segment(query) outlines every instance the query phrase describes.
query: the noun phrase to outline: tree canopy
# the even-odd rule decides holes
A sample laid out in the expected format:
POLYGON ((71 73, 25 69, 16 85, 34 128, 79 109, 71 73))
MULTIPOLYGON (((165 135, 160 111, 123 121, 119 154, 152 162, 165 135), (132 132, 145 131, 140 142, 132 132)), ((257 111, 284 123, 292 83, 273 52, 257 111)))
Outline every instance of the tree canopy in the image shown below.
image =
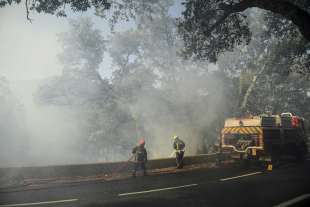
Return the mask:
POLYGON ((310 6, 309 2, 306 0, 293 1, 289 0, 222 0, 188 0, 184 2, 185 10, 179 24, 179 28, 185 43, 185 48, 184 53, 186 57, 192 57, 200 59, 204 58, 216 63, 216 61, 218 56, 221 52, 233 49, 236 45, 240 45, 244 42, 248 43, 251 37, 246 16, 243 12, 249 8, 258 8, 272 12, 275 14, 279 14, 284 18, 293 22, 298 28, 300 32, 307 41, 310 41, 310 13, 309 15, 310 6))
MULTIPOLYGON (((179 22, 179 30, 184 40, 184 53, 185 57, 192 57, 200 59, 206 59, 212 62, 216 62, 220 53, 226 51, 230 51, 237 45, 248 43, 251 39, 251 33, 248 26, 248 22, 244 11, 250 8, 259 8, 279 15, 283 18, 292 22, 298 29, 304 38, 308 41, 310 40, 310 4, 308 0, 211 0, 186 0, 183 4, 185 8, 183 15, 179 22)), ((155 0, 145 0, 141 1, 125 0, 117 0, 113 1, 103 0, 71 0, 61 1, 47 0, 43 1, 33 0, 25 0, 27 18, 30 19, 29 12, 45 13, 60 16, 66 16, 69 7, 73 12, 84 12, 90 9, 94 10, 96 15, 109 18, 112 28, 119 20, 127 20, 131 18, 142 17, 156 15, 160 15, 161 9, 170 5, 173 1, 155 0), (109 9, 109 16, 105 11, 109 9)), ((14 3, 21 3, 21 0, 0 0, 0 7, 11 5, 14 3)))

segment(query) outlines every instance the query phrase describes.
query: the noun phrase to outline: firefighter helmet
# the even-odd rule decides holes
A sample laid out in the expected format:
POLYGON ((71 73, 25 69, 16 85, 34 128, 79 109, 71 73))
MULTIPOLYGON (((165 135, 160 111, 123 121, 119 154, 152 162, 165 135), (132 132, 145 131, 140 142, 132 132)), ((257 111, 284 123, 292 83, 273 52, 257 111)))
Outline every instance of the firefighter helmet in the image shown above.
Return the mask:
POLYGON ((145 145, 145 139, 143 138, 141 138, 138 143, 140 145, 145 145))
POLYGON ((178 138, 178 137, 179 136, 175 135, 172 137, 174 140, 178 138))

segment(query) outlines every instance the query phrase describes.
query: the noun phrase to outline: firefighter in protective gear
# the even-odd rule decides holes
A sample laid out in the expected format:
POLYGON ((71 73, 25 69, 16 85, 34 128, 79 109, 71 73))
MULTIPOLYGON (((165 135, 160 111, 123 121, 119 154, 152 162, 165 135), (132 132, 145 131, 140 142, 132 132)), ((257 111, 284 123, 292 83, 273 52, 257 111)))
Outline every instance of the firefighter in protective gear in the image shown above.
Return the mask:
POLYGON ((143 170, 143 174, 145 177, 146 173, 146 169, 145 165, 147 161, 147 152, 145 148, 145 140, 142 138, 141 138, 137 145, 133 148, 132 153, 134 156, 134 166, 133 177, 137 176, 136 175, 136 173, 139 167, 143 170))
POLYGON ((178 169, 183 168, 183 162, 185 149, 185 145, 184 141, 182 141, 179 137, 175 135, 174 137, 173 135, 173 141, 174 139, 173 146, 174 151, 175 149, 176 160, 176 164, 178 169))

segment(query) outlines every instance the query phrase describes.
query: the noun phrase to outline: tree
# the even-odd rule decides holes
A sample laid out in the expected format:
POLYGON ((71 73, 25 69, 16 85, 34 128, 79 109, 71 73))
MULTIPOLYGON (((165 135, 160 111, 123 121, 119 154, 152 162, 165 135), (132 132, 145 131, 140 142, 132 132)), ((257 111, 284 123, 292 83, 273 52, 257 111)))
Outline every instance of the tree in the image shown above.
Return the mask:
POLYGON ((219 54, 224 51, 231 51, 236 45, 240 45, 244 42, 248 43, 251 38, 251 34, 248 25, 244 11, 249 8, 260 8, 277 14, 281 14, 283 18, 285 18, 293 22, 298 28, 305 39, 310 40, 310 17, 309 10, 310 6, 306 0, 297 1, 285 0, 242 0, 238 1, 232 0, 188 0, 184 3, 185 7, 185 10, 179 24, 179 30, 183 37, 185 44, 185 51, 184 53, 186 57, 194 57, 200 59, 207 59, 215 63, 219 54))
MULTIPOLYGON (((27 19, 30 20, 29 13, 30 11, 34 11, 38 13, 45 13, 60 16, 66 16, 66 8, 67 6, 73 10, 73 11, 78 12, 85 11, 91 8, 100 9, 108 9, 112 6, 111 5, 107 0, 87 0, 81 1, 77 0, 61 1, 48 0, 44 1, 30 0, 25 0, 27 19)), ((0 0, 0 7, 9 6, 7 5, 12 5, 12 3, 17 3, 17 4, 21 3, 21 0, 0 0)))
POLYGON ((170 154, 170 146, 166 144, 173 133, 177 133, 187 141, 193 143, 188 148, 189 153, 205 152, 207 144, 212 144, 218 135, 219 126, 221 125, 223 120, 229 113, 235 101, 231 99, 235 96, 231 91, 233 87, 232 81, 225 74, 218 71, 214 72, 208 72, 207 62, 193 62, 184 60, 176 54, 182 46, 182 40, 177 34, 177 27, 175 19, 168 15, 169 7, 163 7, 162 12, 150 19, 143 18, 143 22, 138 22, 139 26, 128 31, 116 33, 107 46, 111 55, 115 72, 112 80, 112 84, 119 99, 132 115, 136 121, 138 133, 147 138, 147 142, 152 156, 161 156, 170 154))
MULTIPOLYGON (((111 0, 113 1, 105 0, 69 0, 63 1, 47 0, 43 1, 35 0, 25 0, 26 14, 27 20, 32 21, 29 13, 34 12, 55 15, 59 17, 66 17, 67 15, 68 8, 75 12, 84 12, 88 10, 93 10, 96 15, 106 18, 108 15, 112 28, 119 20, 128 20, 132 18, 134 19, 137 14, 145 16, 149 16, 150 14, 157 13, 161 10, 162 6, 168 2, 165 0, 145 0, 141 1, 129 0, 111 0), (111 10, 107 15, 106 10, 111 10)), ((0 0, 0 8, 3 7, 12 5, 14 3, 18 4, 21 3, 21 0, 0 0)))
POLYGON ((101 80, 98 72, 99 64, 102 62, 105 49, 105 41, 101 34, 101 31, 93 28, 93 24, 90 18, 81 18, 76 20, 72 19, 69 20, 69 31, 58 36, 62 44, 63 51, 59 56, 60 61, 63 65, 63 72, 64 74, 68 73, 69 76, 80 76, 87 77, 93 80, 101 80))
POLYGON ((309 100, 309 88, 307 72, 307 64, 304 64, 305 60, 309 59, 309 42, 307 42, 292 23, 270 12, 263 11, 259 11, 260 14, 255 14, 256 24, 251 24, 251 31, 253 35, 251 42, 247 45, 238 46, 232 53, 227 52, 220 56, 219 61, 220 68, 230 73, 239 79, 239 110, 246 111, 256 114, 264 113, 267 111, 271 111, 275 113, 280 113, 284 111, 290 111, 302 116, 309 113, 305 105, 309 100), (297 65, 301 70, 296 69, 297 65))
POLYGON ((267 12, 265 16, 266 27, 268 28, 264 33, 262 39, 273 39, 277 46, 277 50, 274 50, 275 55, 283 57, 277 59, 278 63, 275 67, 277 71, 281 71, 281 68, 288 66, 287 72, 295 72, 306 76, 306 78, 309 78, 310 72, 310 42, 305 39, 300 33, 297 28, 292 22, 282 18, 278 15, 274 15, 269 12, 267 12))
POLYGON ((80 18, 80 19, 68 21, 70 26, 68 31, 60 35, 60 40, 64 49, 59 55, 63 68, 63 73, 59 76, 48 79, 43 82, 35 95, 36 99, 40 106, 53 106, 67 114, 66 117, 74 123, 79 130, 74 140, 76 145, 75 150, 80 153, 83 152, 84 161, 90 162, 99 161, 111 161, 127 159, 127 153, 132 143, 130 138, 136 136, 135 124, 131 114, 120 106, 118 99, 118 94, 110 82, 101 78, 98 72, 99 66, 102 61, 106 43, 102 36, 100 31, 94 28, 91 20, 87 18, 80 18), (116 154, 116 150, 121 152, 116 154))
POLYGON ((100 63, 102 62, 105 49, 105 41, 101 34, 101 32, 93 27, 93 24, 90 18, 80 18, 75 20, 69 20, 69 31, 59 35, 59 39, 62 44, 63 51, 58 55, 59 59, 63 66, 62 76, 52 78, 39 89, 37 94, 38 100, 42 103, 48 103, 64 105, 82 105, 97 99, 103 98, 104 94, 99 91, 109 88, 109 84, 101 79, 98 71, 100 63), (101 95, 100 98, 97 96, 101 95))

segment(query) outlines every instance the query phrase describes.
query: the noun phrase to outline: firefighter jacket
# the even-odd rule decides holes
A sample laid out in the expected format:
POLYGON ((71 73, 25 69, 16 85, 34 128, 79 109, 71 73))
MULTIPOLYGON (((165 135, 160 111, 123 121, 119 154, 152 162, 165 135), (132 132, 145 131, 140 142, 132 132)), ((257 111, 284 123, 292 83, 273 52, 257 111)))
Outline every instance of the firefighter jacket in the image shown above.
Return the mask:
POLYGON ((174 150, 179 151, 184 151, 185 147, 185 145, 184 141, 180 140, 182 139, 176 138, 174 141, 173 146, 174 150))
POLYGON ((144 146, 140 145, 135 147, 134 147, 132 151, 132 152, 134 155, 134 160, 137 162, 147 162, 147 152, 144 146))

